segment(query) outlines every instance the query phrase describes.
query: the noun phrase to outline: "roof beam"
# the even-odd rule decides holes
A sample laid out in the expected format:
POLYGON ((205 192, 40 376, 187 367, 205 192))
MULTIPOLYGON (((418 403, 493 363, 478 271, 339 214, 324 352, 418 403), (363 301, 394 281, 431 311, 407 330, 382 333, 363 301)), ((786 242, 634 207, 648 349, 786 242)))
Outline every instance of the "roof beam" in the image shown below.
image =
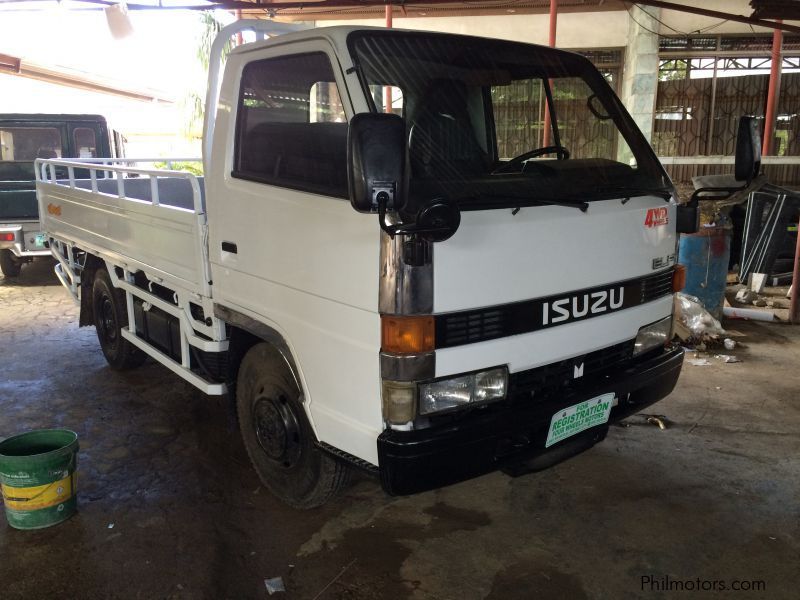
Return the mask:
MULTIPOLYGON (((185 4, 167 4, 143 3, 132 0, 126 3, 127 9, 131 11, 148 10, 154 11, 173 10, 195 10, 204 11, 216 9, 239 10, 247 12, 268 12, 272 10, 290 10, 307 11, 316 10, 355 9, 374 10, 383 14, 385 5, 395 6, 407 12, 417 11, 451 9, 455 11, 469 13, 480 11, 484 14, 494 14, 503 12, 530 13, 547 13, 549 9, 548 0, 520 0, 510 4, 494 4, 491 0, 472 2, 465 2, 461 0, 422 0, 408 5, 405 0, 207 0, 203 3, 187 0, 185 4)), ((624 0, 584 0, 559 6, 559 12, 588 12, 625 10, 624 0)), ((75 0, 87 6, 83 7, 70 7, 69 10, 74 12, 103 10, 111 5, 116 4, 118 0, 75 0)), ((0 12, 5 12, 41 10, 35 8, 13 9, 4 9, 0 12)), ((11 4, 29 0, 5 0, 11 4)))
POLYGON ((671 10, 733 21, 796 33, 800 34, 800 27, 783 23, 718 11, 664 1, 658 0, 637 0, 632 4, 644 5, 671 10))
POLYGON ((113 95, 146 102, 156 102, 173 104, 175 100, 155 90, 138 90, 117 85, 115 82, 89 77, 82 73, 61 70, 30 62, 14 56, 4 54, 0 54, 0 75, 8 75, 22 77, 74 88, 113 95))

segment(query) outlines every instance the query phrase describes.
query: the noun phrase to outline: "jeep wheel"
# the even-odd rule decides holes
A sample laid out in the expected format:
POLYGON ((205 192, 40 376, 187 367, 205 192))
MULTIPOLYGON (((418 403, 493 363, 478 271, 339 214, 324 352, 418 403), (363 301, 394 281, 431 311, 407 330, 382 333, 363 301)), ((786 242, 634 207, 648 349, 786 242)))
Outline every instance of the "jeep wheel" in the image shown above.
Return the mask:
POLYGON ((22 262, 14 256, 12 252, 8 249, 0 250, 0 269, 6 278, 15 278, 19 276, 21 270, 22 262))

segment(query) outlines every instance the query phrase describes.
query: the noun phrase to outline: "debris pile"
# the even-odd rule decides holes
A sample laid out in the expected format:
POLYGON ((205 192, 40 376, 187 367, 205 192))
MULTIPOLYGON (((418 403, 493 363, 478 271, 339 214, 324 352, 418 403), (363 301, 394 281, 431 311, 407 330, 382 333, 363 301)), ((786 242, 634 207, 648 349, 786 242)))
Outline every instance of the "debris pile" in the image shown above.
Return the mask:
POLYGON ((711 315, 703 306, 699 299, 688 294, 679 293, 675 294, 675 333, 685 345, 697 347, 702 345, 703 350, 707 343, 718 340, 719 336, 725 333, 720 322, 711 315))
POLYGON ((697 298, 683 293, 678 293, 675 297, 675 332, 686 349, 692 353, 687 356, 687 362, 694 366, 706 366, 712 364, 711 357, 725 364, 742 362, 736 355, 710 352, 713 349, 731 351, 741 345, 730 337, 724 337, 725 332, 720 323, 705 309, 697 298))

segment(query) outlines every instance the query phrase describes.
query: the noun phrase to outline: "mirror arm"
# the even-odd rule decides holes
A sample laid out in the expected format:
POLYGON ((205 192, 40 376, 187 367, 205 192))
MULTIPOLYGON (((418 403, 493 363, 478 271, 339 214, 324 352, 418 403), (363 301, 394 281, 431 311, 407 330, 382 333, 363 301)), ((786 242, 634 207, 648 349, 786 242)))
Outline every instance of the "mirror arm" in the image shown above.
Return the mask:
POLYGON ((402 223, 394 225, 386 222, 387 206, 389 198, 388 195, 377 194, 378 206, 378 214, 380 227, 384 231, 393 239, 397 235, 411 236, 420 235, 446 233, 451 230, 444 227, 435 228, 420 226, 415 223, 402 223))
POLYGON ((690 199, 689 204, 695 204, 699 201, 709 201, 724 200, 731 197, 733 194, 746 188, 748 184, 746 184, 740 187, 711 187, 701 188, 694 191, 690 199), (703 197, 700 195, 706 193, 716 194, 713 196, 707 197, 703 197))
POLYGON ((379 224, 382 230, 385 231, 393 240, 397 232, 397 226, 391 225, 386 221, 387 205, 390 198, 388 194, 382 194, 380 193, 375 196, 378 203, 378 212, 379 224))
POLYGON ((410 266, 422 266, 428 262, 430 254, 428 244, 424 238, 418 234, 429 232, 423 228, 416 227, 415 224, 402 224, 396 225, 390 224, 386 221, 387 205, 389 200, 388 195, 377 194, 378 206, 378 213, 380 228, 387 233, 392 240, 397 234, 408 237, 403 243, 403 259, 404 263, 410 266))

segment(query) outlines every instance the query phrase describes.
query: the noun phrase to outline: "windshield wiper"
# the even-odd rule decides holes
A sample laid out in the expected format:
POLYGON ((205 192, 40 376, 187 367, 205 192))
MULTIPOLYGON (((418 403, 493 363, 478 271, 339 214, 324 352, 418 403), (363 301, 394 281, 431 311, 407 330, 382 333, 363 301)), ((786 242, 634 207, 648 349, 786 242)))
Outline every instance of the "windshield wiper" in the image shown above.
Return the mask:
POLYGON ((476 200, 479 204, 481 200, 488 200, 492 202, 516 203, 516 207, 515 211, 518 211, 520 207, 532 205, 549 205, 576 208, 586 213, 590 203, 583 201, 578 201, 572 202, 546 199, 530 198, 523 198, 512 196, 507 196, 487 194, 480 194, 480 195, 463 198, 462 201, 476 200))
POLYGON ((654 195, 660 197, 668 202, 672 196, 672 189, 665 187, 639 187, 617 186, 608 186, 606 187, 599 187, 595 189, 596 193, 604 194, 611 193, 619 193, 624 196, 622 200, 622 204, 627 203, 633 197, 649 195, 654 195))

